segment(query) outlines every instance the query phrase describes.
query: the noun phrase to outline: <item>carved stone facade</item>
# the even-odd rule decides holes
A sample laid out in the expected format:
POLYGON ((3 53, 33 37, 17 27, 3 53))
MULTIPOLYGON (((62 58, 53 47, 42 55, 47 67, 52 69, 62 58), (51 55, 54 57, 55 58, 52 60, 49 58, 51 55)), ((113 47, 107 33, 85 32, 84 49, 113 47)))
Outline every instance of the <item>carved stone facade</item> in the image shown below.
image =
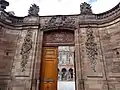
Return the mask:
MULTIPOLYGON (((54 45, 54 46, 65 45, 70 45, 75 46, 75 57, 74 61, 75 69, 75 80, 76 90, 120 90, 120 3, 110 10, 106 12, 99 14, 93 14, 90 5, 86 3, 82 4, 81 9, 81 13, 77 15, 67 15, 45 16, 41 16, 37 15, 39 10, 35 6, 35 8, 31 7, 30 11, 28 16, 24 17, 17 17, 10 14, 4 10, 9 4, 7 3, 0 11, 0 87, 1 90, 39 90, 40 82, 41 59, 42 55, 42 47, 54 45), (32 14, 33 12, 35 16, 32 14)), ((4 2, 6 0, 1 0, 0 2, 4 2)))
POLYGON ((68 28, 75 29, 76 28, 75 24, 76 26, 75 21, 76 23, 75 18, 76 17, 70 17, 59 15, 58 16, 54 16, 50 17, 51 18, 46 20, 46 18, 44 22, 44 23, 41 28, 42 29, 49 29, 54 28, 52 29, 57 28, 58 29, 63 27, 68 28))
POLYGON ((97 60, 96 55, 98 55, 97 51, 98 53, 97 48, 97 42, 96 44, 94 38, 95 38, 93 34, 92 28, 88 27, 87 31, 86 29, 87 36, 87 40, 85 44, 86 46, 86 50, 88 57, 90 61, 91 67, 95 73, 96 71, 95 67, 96 69, 96 62, 97 64, 96 60, 96 58, 97 60))
POLYGON ((44 35, 44 39, 43 43, 46 45, 47 45, 50 44, 48 45, 53 44, 60 45, 65 43, 68 44, 74 44, 74 32, 73 31, 63 30, 54 30, 51 32, 45 32, 44 35))
POLYGON ((22 45, 21 52, 20 54, 22 55, 22 59, 21 64, 22 72, 26 71, 25 70, 25 67, 29 59, 29 55, 30 51, 32 48, 32 38, 31 40, 32 36, 32 31, 27 31, 27 33, 25 37, 24 41, 22 45))

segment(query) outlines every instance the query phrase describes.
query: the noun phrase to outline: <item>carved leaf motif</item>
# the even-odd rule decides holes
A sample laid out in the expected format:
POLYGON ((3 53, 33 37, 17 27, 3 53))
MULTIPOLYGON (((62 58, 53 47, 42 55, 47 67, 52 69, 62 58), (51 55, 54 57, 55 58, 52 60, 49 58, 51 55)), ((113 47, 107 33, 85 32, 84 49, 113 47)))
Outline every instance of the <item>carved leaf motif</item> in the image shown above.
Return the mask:
POLYGON ((96 61, 98 53, 97 50, 97 44, 94 39, 95 38, 93 34, 93 30, 90 28, 88 28, 86 34, 87 32, 87 40, 85 44, 86 46, 86 50, 88 57, 90 61, 91 67, 92 68, 95 73, 96 71, 95 67, 97 63, 96 61))
POLYGON ((24 42, 21 49, 21 53, 20 53, 22 56, 22 60, 21 62, 22 72, 26 71, 25 70, 25 68, 29 58, 29 54, 31 49, 32 49, 32 31, 28 31, 26 36, 24 40, 24 42))
POLYGON ((92 10, 90 4, 89 4, 85 2, 83 4, 82 2, 80 6, 81 14, 92 14, 92 10))
POLYGON ((28 11, 29 15, 32 16, 38 16, 39 10, 39 6, 35 5, 37 4, 32 4, 32 5, 28 11))

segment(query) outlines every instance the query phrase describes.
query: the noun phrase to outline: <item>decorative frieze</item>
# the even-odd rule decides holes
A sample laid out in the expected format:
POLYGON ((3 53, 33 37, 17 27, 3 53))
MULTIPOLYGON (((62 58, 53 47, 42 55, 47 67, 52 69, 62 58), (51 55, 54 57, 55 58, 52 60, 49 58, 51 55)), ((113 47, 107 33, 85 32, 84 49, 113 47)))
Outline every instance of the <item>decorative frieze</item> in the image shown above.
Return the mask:
POLYGON ((21 64, 22 72, 24 72, 26 67, 26 65, 29 59, 30 50, 32 49, 32 31, 28 31, 25 37, 24 42, 21 49, 21 53, 20 54, 22 55, 22 59, 21 64))
POLYGON ((74 43, 74 32, 70 31, 67 31, 63 30, 65 31, 61 30, 62 31, 58 30, 59 31, 55 30, 51 32, 46 32, 44 35, 44 44, 49 43, 54 43, 58 44, 65 43, 74 43))
POLYGON ((97 63, 97 60, 96 62, 98 53, 97 47, 97 43, 95 41, 95 35, 94 37, 92 28, 87 28, 87 32, 86 30, 87 36, 87 40, 85 44, 86 46, 86 50, 88 57, 88 58, 90 61, 91 67, 94 72, 96 72, 96 67, 95 67, 97 63))
POLYGON ((75 29, 76 28, 75 23, 75 22, 74 18, 73 18, 66 16, 62 15, 62 17, 60 14, 59 16, 55 16, 51 17, 51 19, 47 21, 45 21, 45 24, 40 28, 43 29, 56 28, 58 28, 62 27, 74 29, 73 28, 75 29))

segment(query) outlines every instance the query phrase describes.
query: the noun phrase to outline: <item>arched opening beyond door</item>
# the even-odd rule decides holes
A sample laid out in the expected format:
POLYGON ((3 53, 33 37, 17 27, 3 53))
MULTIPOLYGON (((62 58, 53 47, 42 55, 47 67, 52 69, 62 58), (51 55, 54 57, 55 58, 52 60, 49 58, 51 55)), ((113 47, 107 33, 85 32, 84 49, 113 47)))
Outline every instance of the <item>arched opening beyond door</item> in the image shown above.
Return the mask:
POLYGON ((58 46, 58 67, 59 71, 58 76, 58 85, 57 83, 58 87, 58 90, 75 90, 75 79, 74 64, 74 46, 58 46))
POLYGON ((74 57, 75 59, 74 50, 74 31, 66 30, 50 30, 52 31, 48 31, 44 32, 43 39, 43 45, 42 60, 41 65, 40 82, 41 80, 40 86, 40 90, 75 90, 75 80, 74 63, 74 57))

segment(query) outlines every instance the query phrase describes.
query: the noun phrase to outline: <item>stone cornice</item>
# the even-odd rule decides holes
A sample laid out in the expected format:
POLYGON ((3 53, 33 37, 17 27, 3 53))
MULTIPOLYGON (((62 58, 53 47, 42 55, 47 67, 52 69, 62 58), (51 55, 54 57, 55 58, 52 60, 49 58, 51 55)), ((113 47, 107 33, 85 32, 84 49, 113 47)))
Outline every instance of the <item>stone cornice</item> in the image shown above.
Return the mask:
MULTIPOLYGON (((44 16, 32 17, 28 16, 22 17, 13 16, 8 13, 4 11, 0 11, 0 22, 3 23, 7 24, 8 25, 18 26, 23 25, 32 25, 35 24, 33 25, 43 24, 39 21, 43 18, 56 17, 60 16, 61 17, 73 17, 78 18, 73 20, 72 21, 73 23, 74 21, 74 20, 78 20, 74 22, 77 22, 76 23, 77 25, 77 23, 81 25, 91 24, 98 25, 105 24, 113 21, 117 19, 118 18, 120 18, 120 3, 118 3, 115 7, 107 11, 102 13, 96 14, 86 15, 88 14, 84 15, 83 14, 69 15, 60 15, 44 16)), ((55 23, 53 26, 50 27, 54 27, 55 23)), ((61 27, 61 23, 59 26, 61 27)), ((68 24, 66 23, 65 23, 66 25, 68 24)), ((73 27, 75 26, 74 24, 73 27)))
POLYGON ((108 17, 118 12, 120 12, 120 4, 119 2, 116 6, 109 10, 105 12, 97 14, 95 14, 98 20, 99 19, 103 19, 108 17))

